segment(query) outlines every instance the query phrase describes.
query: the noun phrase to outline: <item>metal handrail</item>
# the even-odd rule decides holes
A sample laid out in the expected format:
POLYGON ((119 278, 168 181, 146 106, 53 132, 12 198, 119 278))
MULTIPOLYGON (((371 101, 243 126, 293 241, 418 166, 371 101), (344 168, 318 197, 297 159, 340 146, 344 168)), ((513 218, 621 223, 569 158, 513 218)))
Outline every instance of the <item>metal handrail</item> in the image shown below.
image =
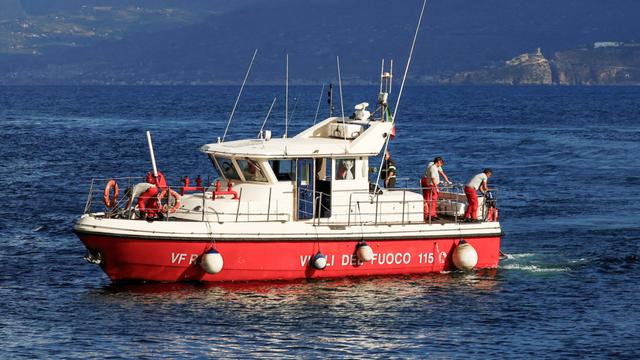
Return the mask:
MULTIPOLYGON (((417 200, 407 199, 408 193, 421 194, 426 189, 421 187, 386 189, 379 193, 372 193, 366 190, 354 192, 347 190, 333 190, 331 196, 338 197, 342 194, 349 194, 348 203, 334 203, 327 207, 323 202, 326 193, 315 190, 313 200, 298 200, 312 204, 312 219, 314 224, 320 224, 322 214, 332 214, 321 223, 344 224, 351 225, 352 221, 352 213, 357 210, 359 217, 359 223, 376 225, 394 223, 406 224, 416 222, 416 215, 423 213, 424 207, 415 204, 424 204, 424 199, 417 200), (402 192, 401 199, 388 199, 383 195, 389 192, 402 192), (361 204, 368 204, 370 211, 364 206, 364 213, 361 204), (392 211, 388 204, 397 204, 392 211), (363 199, 357 199, 358 195, 363 199)), ((212 189, 211 185, 202 187, 202 203, 201 207, 202 215, 198 221, 208 221, 208 216, 213 213, 216 217, 218 222, 227 221, 241 222, 243 218, 248 220, 252 217, 254 222, 275 222, 290 221, 294 214, 287 212, 278 212, 278 201, 275 202, 276 212, 272 211, 274 207, 272 189, 269 190, 267 202, 261 201, 259 209, 251 205, 257 202, 243 199, 242 187, 239 191, 238 203, 234 213, 220 213, 216 211, 208 211, 206 205, 207 198, 212 189)), ((452 202, 448 204, 459 202, 466 202, 463 184, 440 184, 440 199, 452 202)), ((103 192, 102 183, 106 184, 111 178, 101 179, 97 178, 90 181, 89 192, 84 210, 85 215, 97 205, 103 201, 94 201, 95 196, 102 198, 103 192)), ((439 205, 444 202, 438 202, 439 209, 438 213, 449 218, 456 223, 460 222, 461 217, 456 207, 444 210, 439 205)), ((119 188, 124 189, 144 180, 141 176, 112 178, 124 185, 119 188)), ((487 201, 482 201, 481 208, 482 220, 486 220, 489 205, 487 201)), ((129 197, 121 196, 116 204, 119 209, 126 208, 129 197)), ((492 187, 493 201, 498 201, 498 191, 497 187, 492 187)), ((105 216, 122 216, 111 210, 105 208, 105 216)), ((131 217, 135 204, 129 208, 123 210, 131 217)), ((430 215, 425 218, 420 217, 421 221, 432 222, 430 215)), ((167 214, 164 220, 168 220, 176 215, 167 214)), ((184 215, 186 210, 179 210, 184 215)), ((172 187, 176 190, 182 186, 172 187)))

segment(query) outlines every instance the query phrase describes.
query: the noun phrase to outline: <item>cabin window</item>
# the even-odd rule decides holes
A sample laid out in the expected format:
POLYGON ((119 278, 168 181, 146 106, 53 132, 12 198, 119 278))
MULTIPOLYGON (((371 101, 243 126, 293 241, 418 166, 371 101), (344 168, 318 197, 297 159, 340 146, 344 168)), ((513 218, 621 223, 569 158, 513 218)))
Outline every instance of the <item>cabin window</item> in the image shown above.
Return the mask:
POLYGON ((247 159, 245 160, 236 160, 239 166, 246 181, 251 182, 267 182, 267 179, 263 171, 258 162, 254 160, 247 159))
POLYGON ((236 180, 241 181, 240 177, 236 169, 232 159, 219 157, 215 157, 215 161, 218 165, 220 169, 219 168, 219 173, 225 178, 229 180, 236 180))
POLYGON ((355 180, 355 170, 356 158, 349 158, 347 159, 336 159, 336 180, 355 180))
POLYGON ((224 177, 220 168, 217 162, 216 161, 214 156, 209 154, 208 156, 211 162, 214 167, 215 171, 217 175, 216 177, 224 177))
POLYGON ((291 181, 294 179, 295 169, 295 164, 293 160, 270 160, 269 163, 278 181, 291 181))
POLYGON ((331 169, 332 163, 330 158, 318 158, 315 163, 316 179, 318 181, 331 181, 331 174, 332 176, 331 169))

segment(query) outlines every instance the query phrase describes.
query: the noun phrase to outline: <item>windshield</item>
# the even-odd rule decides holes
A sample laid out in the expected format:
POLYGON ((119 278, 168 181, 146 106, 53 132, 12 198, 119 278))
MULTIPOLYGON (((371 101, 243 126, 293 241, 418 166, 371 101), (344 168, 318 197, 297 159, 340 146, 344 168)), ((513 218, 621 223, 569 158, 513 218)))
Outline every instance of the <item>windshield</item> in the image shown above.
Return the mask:
POLYGON ((246 181, 257 182, 267 182, 267 179, 262 170, 259 163, 254 160, 246 159, 248 160, 236 160, 239 166, 246 181))
POLYGON ((216 167, 217 172, 226 179, 231 180, 241 180, 231 159, 219 157, 212 157, 212 161, 216 167))

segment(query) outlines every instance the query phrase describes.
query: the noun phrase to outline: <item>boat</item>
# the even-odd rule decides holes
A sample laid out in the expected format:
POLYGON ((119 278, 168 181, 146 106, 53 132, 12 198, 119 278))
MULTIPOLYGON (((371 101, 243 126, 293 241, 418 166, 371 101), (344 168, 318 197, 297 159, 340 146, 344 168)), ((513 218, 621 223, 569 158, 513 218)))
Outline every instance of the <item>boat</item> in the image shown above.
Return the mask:
POLYGON ((87 249, 86 260, 100 266, 113 282, 132 281, 167 282, 199 281, 206 282, 259 281, 437 273, 446 271, 497 268, 500 258, 501 227, 496 215, 496 199, 479 197, 478 222, 462 221, 466 200, 461 184, 441 187, 437 219, 432 216, 423 188, 383 188, 374 161, 385 151, 394 132, 395 118, 388 103, 392 73, 382 71, 377 110, 370 112, 367 103, 356 104, 353 116, 330 116, 293 136, 274 137, 270 131, 264 129, 258 138, 227 141, 222 139, 202 146, 201 150, 210 161, 218 180, 205 184, 199 177, 193 185, 188 177, 178 186, 168 186, 162 172, 156 169, 151 136, 147 135, 153 170, 145 177, 92 179, 84 213, 74 225, 74 231, 87 249), (118 199, 120 185, 127 188, 125 197, 118 199))

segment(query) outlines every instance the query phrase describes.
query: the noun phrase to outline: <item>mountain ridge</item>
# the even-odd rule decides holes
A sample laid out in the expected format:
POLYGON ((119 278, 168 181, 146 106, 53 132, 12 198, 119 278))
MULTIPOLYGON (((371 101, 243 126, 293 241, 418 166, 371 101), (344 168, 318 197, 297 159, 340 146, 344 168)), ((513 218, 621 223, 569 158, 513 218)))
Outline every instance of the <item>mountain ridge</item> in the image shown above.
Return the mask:
POLYGON ((556 52, 550 59, 545 58, 540 48, 534 53, 525 53, 505 62, 502 66, 489 67, 477 70, 459 72, 450 77, 440 80, 441 84, 466 85, 640 85, 640 44, 636 43, 608 42, 595 44, 590 48, 584 47, 556 52))
MULTIPOLYGON (((181 2, 162 0, 156 8, 145 8, 150 2, 145 0, 116 2, 112 0, 90 1, 73 0, 74 4, 116 4, 125 10, 100 18, 105 25, 92 27, 98 20, 88 20, 78 25, 69 14, 70 33, 49 42, 42 32, 34 32, 20 51, 0 53, 0 84, 238 84, 254 49, 260 50, 250 82, 258 84, 281 83, 284 71, 284 55, 290 53, 290 75, 293 83, 317 83, 335 80, 335 56, 340 55, 345 83, 376 83, 381 59, 395 59, 396 73, 400 73, 406 58, 421 1, 406 1, 391 7, 384 0, 371 0, 365 3, 354 0, 313 0, 302 3, 290 0, 247 0, 234 6, 211 1, 208 10, 195 13, 186 8, 175 7, 174 18, 153 11, 181 2), (87 36, 73 26, 98 34, 103 29, 104 36, 87 36), (121 20, 136 16, 140 24, 121 20)), ((434 0, 429 2, 423 27, 419 36, 409 81, 413 83, 432 83, 466 69, 501 63, 503 59, 539 45, 552 53, 597 41, 612 40, 630 41, 640 32, 640 25, 633 14, 640 9, 640 4, 631 0, 619 0, 614 7, 595 0, 540 0, 534 3, 521 0, 434 0)), ((91 9, 88 15, 98 18, 91 9)), ((41 11, 38 16, 50 16, 41 11)), ((0 34, 0 49, 4 37, 0 34)))

